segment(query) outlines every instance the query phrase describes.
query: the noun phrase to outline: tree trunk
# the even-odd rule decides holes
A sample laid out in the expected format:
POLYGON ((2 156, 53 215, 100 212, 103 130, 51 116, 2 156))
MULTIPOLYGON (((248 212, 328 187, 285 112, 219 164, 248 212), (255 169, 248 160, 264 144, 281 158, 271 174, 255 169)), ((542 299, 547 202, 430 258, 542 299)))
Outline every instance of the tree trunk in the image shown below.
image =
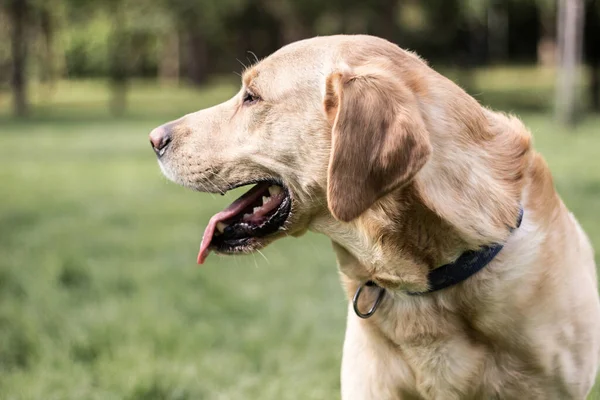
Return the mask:
POLYGON ((129 50, 127 33, 125 29, 125 16, 122 4, 120 0, 115 0, 111 5, 111 11, 113 18, 113 31, 111 35, 110 64, 110 77, 112 93, 109 107, 112 114, 118 116, 123 115, 126 109, 127 101, 129 50))
POLYGON ((196 27, 193 26, 188 29, 187 36, 187 74, 192 83, 196 85, 204 84, 207 80, 208 76, 208 44, 203 33, 199 32, 196 27))
POLYGON ((477 21, 472 17, 466 16, 465 24, 461 24, 462 28, 458 30, 457 38, 459 51, 457 52, 456 59, 458 70, 457 80, 460 85, 466 92, 471 93, 476 92, 476 88, 474 76, 474 69, 477 63, 477 56, 479 45, 477 40, 481 30, 477 21))
POLYGON ((40 16, 40 24, 44 42, 44 55, 43 62, 44 64, 41 73, 41 80, 52 88, 56 78, 56 65, 54 47, 55 30, 53 17, 50 11, 44 10, 40 16))
POLYGON ((281 31, 282 37, 280 41, 285 45, 291 43, 304 39, 308 38, 312 36, 312 31, 310 26, 302 21, 301 19, 293 16, 288 17, 281 20, 281 31))
POLYGON ((544 66, 555 66, 557 61, 556 23, 555 8, 545 5, 540 7, 540 36, 537 47, 537 54, 538 64, 544 66))
POLYGON ((556 95, 555 110, 557 119, 562 123, 571 126, 576 123, 577 102, 576 89, 578 68, 581 58, 584 7, 583 0, 559 0, 557 17, 558 21, 559 53, 559 68, 556 95))
POLYGON ((13 104, 14 114, 18 117, 25 117, 28 113, 27 86, 27 33, 26 31, 27 27, 28 7, 27 0, 12 0, 9 4, 9 18, 11 22, 11 41, 12 63, 12 77, 11 82, 13 94, 13 104))
MULTIPOLYGON (((38 60, 42 66, 39 71, 40 75, 40 80, 42 84, 42 93, 43 98, 46 102, 50 101, 54 91, 58 73, 58 65, 56 57, 56 46, 55 39, 56 33, 55 18, 53 13, 48 6, 40 10, 39 18, 41 35, 43 40, 43 50, 38 60)), ((54 2, 50 2, 50 0, 46 0, 51 6, 57 4, 54 2)))
POLYGON ((587 2, 584 33, 585 50, 584 51, 584 58, 588 60, 589 66, 588 72, 589 74, 589 80, 588 93, 590 101, 591 110, 596 113, 600 113, 600 47, 598 44, 598 39, 600 36, 600 1, 596 0, 587 2))
POLYGON ((506 61, 508 57, 508 14, 501 4, 497 4, 497 2, 492 2, 488 8, 487 19, 487 37, 488 41, 487 45, 488 49, 489 59, 492 63, 502 63, 506 61))
POLYGON ((162 85, 177 84, 179 80, 180 62, 180 52, 179 35, 178 31, 175 27, 169 34, 164 35, 159 56, 159 63, 158 67, 159 71, 159 79, 162 85))
POLYGON ((590 95, 591 107, 593 112, 600 113, 600 60, 597 59, 592 60, 589 70, 590 72, 590 95))
POLYGON ((375 32, 376 35, 384 38, 392 42, 396 42, 396 34, 397 30, 396 15, 398 3, 398 0, 385 0, 380 3, 377 11, 378 17, 376 21, 375 32))

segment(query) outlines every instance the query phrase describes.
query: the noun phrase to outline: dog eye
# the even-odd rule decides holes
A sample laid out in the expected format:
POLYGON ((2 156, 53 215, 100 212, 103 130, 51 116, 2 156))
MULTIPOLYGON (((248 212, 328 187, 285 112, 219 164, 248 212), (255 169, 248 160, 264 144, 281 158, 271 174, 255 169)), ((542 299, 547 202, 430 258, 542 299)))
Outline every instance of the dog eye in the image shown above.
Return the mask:
POLYGON ((249 92, 246 92, 244 95, 243 101, 244 105, 250 105, 254 104, 260 100, 260 97, 253 94, 249 92))

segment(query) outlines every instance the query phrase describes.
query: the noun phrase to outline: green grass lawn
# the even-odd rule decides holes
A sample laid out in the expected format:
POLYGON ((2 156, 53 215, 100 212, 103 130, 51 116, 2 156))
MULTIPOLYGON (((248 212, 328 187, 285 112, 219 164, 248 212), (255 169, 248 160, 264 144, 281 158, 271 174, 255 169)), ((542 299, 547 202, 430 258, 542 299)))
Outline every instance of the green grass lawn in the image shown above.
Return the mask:
MULTIPOLYGON (((194 193, 169 182, 161 175, 147 140, 147 132, 164 121, 228 98, 238 88, 225 83, 199 91, 169 88, 159 89, 146 83, 136 83, 131 94, 131 108, 124 118, 112 119, 105 113, 106 90, 98 82, 61 83, 52 101, 37 98, 36 113, 29 122, 15 121, 6 116, 7 98, 0 98, 0 183, 0 399, 176 399, 339 399, 339 369, 345 321, 346 306, 328 239, 312 234, 275 243, 259 255, 230 258, 211 256, 202 268, 194 265, 203 228, 209 217, 235 198, 235 193, 223 197, 194 193)), ((596 248, 600 248, 600 118, 589 118, 575 131, 561 130, 547 114, 523 114, 523 118, 534 133, 536 146, 546 157, 554 173, 558 189, 590 235, 596 248)))

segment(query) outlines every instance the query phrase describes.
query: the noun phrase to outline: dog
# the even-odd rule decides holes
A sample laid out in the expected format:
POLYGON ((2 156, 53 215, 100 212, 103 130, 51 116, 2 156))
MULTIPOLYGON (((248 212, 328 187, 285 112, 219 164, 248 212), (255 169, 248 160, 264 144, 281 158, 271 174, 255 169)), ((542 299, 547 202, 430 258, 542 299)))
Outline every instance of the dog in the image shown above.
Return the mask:
POLYGON ((594 385, 600 354, 600 306, 593 249, 586 235, 556 193, 551 174, 542 156, 532 149, 531 135, 518 118, 486 109, 455 84, 433 70, 420 57, 380 38, 363 35, 339 35, 309 39, 289 44, 244 72, 240 91, 227 102, 188 115, 153 130, 149 136, 163 173, 172 181, 200 192, 223 193, 241 186, 254 185, 247 193, 209 220, 197 260, 202 264, 211 251, 224 254, 251 253, 284 236, 300 236, 309 230, 327 235, 332 241, 343 286, 350 298, 341 372, 341 392, 343 400, 396 399, 452 400, 457 399, 584 399, 594 385))

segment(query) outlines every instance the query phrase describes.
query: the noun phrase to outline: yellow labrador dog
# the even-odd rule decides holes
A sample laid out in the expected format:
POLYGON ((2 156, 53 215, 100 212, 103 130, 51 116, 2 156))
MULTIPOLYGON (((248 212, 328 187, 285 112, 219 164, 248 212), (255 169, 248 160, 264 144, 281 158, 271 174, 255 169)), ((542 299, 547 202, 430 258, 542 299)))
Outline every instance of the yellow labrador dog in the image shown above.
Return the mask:
POLYGON ((344 286, 350 299, 341 378, 343 400, 425 399, 430 400, 477 399, 584 399, 594 383, 600 356, 600 310, 593 250, 584 232, 556 193, 549 169, 541 156, 531 148, 531 135, 517 118, 489 111, 414 54, 384 40, 367 36, 333 36, 309 39, 288 45, 244 72, 241 91, 227 102, 189 115, 154 130, 149 136, 164 174, 177 183, 202 192, 222 193, 242 185, 254 185, 248 192, 210 220, 203 237, 198 261, 202 264, 211 251, 228 254, 250 253, 281 237, 301 235, 308 230, 324 233, 332 240, 344 286))

